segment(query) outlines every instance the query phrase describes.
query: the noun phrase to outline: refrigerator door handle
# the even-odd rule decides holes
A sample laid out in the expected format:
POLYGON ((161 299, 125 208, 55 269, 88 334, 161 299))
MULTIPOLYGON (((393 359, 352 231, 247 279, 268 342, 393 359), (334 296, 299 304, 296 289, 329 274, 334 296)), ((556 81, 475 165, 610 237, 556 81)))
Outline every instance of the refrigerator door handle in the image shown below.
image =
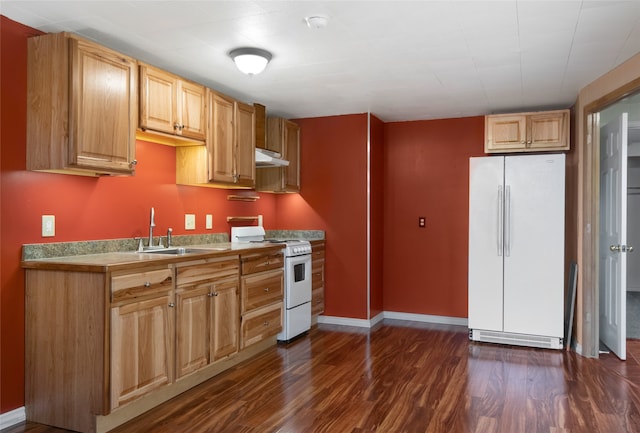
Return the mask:
POLYGON ((502 257, 503 245, 504 217, 503 186, 499 184, 498 189, 498 198, 497 221, 497 255, 502 257))
POLYGON ((511 215, 510 192, 510 187, 508 184, 505 188, 505 232, 504 236, 505 240, 505 257, 510 257, 511 239, 511 215))

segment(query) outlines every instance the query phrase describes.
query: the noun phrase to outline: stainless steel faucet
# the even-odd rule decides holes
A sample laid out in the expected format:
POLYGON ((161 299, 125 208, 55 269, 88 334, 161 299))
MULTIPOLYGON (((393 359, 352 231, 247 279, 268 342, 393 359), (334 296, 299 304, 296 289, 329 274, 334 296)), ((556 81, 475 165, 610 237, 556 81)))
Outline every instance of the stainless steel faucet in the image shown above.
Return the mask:
POLYGON ((149 236, 148 247, 151 248, 153 247, 153 229, 156 225, 155 224, 155 212, 153 207, 151 208, 150 217, 149 236))
POLYGON ((172 228, 168 228, 167 231, 167 248, 170 248, 172 245, 172 228))

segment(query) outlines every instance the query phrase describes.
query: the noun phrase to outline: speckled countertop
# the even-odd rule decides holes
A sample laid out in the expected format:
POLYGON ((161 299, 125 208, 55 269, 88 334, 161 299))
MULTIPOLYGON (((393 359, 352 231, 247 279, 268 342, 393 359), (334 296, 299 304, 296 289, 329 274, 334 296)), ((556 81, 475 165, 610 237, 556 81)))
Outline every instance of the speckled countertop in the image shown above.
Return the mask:
MULTIPOLYGON (((187 247, 202 250, 183 255, 179 255, 144 253, 137 253, 138 240, 128 239, 86 241, 23 245, 22 264, 24 268, 55 268, 61 270, 105 271, 109 269, 134 267, 153 261, 159 264, 189 260, 199 257, 219 256, 241 253, 251 249, 280 248, 268 243, 237 244, 229 242, 229 236, 225 233, 218 234, 173 236, 172 247, 187 247)), ((271 239, 296 239, 319 240, 324 239, 324 231, 274 231, 266 231, 266 238, 271 239)))

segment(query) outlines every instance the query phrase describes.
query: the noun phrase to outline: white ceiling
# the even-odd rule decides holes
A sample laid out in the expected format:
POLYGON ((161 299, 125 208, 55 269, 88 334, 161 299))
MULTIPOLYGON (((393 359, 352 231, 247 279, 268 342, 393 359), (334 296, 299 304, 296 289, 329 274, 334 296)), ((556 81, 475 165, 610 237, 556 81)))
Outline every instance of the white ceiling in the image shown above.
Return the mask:
POLYGON ((464 117, 491 113, 569 107, 575 102, 578 90, 640 51, 640 0, 627 1, 513 1, 99 1, 0 1, 0 14, 45 32, 71 31, 244 101, 266 104, 269 114, 295 118, 371 112, 385 121, 464 117), (262 74, 251 77, 239 73, 226 53, 240 46, 253 46, 270 50, 274 58, 262 74), (310 29, 304 17, 320 15, 330 18, 326 29, 310 29))

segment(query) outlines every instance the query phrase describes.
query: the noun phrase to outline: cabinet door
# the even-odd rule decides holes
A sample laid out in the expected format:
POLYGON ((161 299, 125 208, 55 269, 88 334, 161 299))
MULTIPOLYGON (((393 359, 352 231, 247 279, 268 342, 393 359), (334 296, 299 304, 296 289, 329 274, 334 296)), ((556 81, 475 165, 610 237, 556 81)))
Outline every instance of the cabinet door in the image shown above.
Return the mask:
POLYGON ((210 146, 209 171, 210 181, 217 182, 221 182, 233 184, 235 180, 234 173, 234 145, 235 141, 234 128, 234 101, 214 92, 210 92, 210 100, 211 112, 209 134, 208 146, 210 146))
POLYGON ((137 81, 136 64, 134 60, 102 47, 82 40, 70 39, 71 67, 71 78, 69 124, 69 165, 85 168, 98 168, 131 173, 133 169, 131 164, 135 158, 136 103, 137 81))
POLYGON ((239 347, 239 325, 240 321, 239 302, 239 278, 228 278, 214 283, 213 292, 212 324, 211 331, 211 354, 212 362, 237 352, 239 347))
POLYGON ((283 143, 284 141, 284 151, 285 159, 289 161, 289 165, 284 168, 284 187, 287 192, 299 192, 300 188, 300 145, 299 126, 293 122, 285 120, 283 143))
POLYGON ((114 409, 159 387, 172 382, 173 378, 174 329, 172 303, 172 296, 167 293, 154 298, 112 307, 111 312, 111 408, 114 409))
POLYGON ((207 113, 206 108, 206 91, 205 87, 188 81, 180 81, 178 88, 179 90, 178 104, 179 122, 180 124, 176 131, 178 135, 204 140, 206 136, 207 113))
POLYGON ((176 346, 177 366, 176 373, 179 378, 209 364, 210 312, 210 302, 213 283, 205 283, 197 285, 179 287, 176 293, 176 346))
POLYGON ((569 150, 568 127, 569 118, 567 109, 562 111, 556 111, 531 115, 529 117, 529 127, 527 144, 531 149, 548 150, 569 150))
POLYGON ((235 152, 235 173, 237 177, 237 184, 240 186, 251 187, 255 187, 255 130, 254 107, 251 105, 236 102, 235 107, 235 131, 236 135, 235 152))
POLYGON ((147 129, 173 134, 175 133, 178 119, 178 109, 177 105, 178 83, 177 77, 161 70, 143 64, 140 68, 140 78, 141 82, 140 91, 140 128, 147 129))
POLYGON ((495 115, 485 117, 485 127, 486 131, 485 148, 485 152, 498 151, 506 151, 516 149, 524 149, 526 146, 526 141, 527 125, 526 121, 527 117, 524 115, 495 115))

